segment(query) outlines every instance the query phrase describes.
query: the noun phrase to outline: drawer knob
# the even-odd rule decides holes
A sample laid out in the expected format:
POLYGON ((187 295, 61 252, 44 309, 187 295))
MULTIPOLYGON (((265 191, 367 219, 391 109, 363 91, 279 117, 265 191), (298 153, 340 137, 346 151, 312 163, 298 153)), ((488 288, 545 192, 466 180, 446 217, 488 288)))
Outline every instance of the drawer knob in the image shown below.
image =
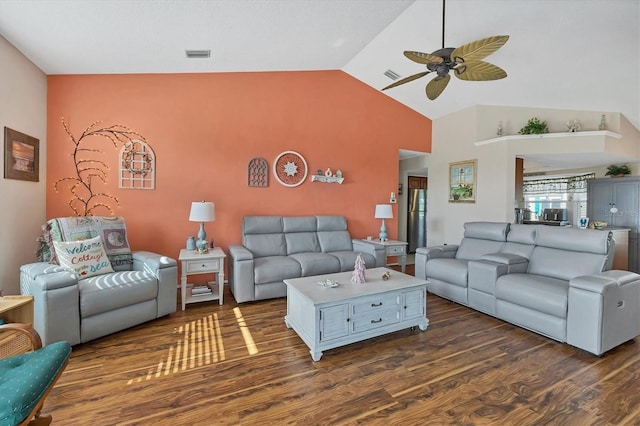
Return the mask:
POLYGON ((379 320, 371 320, 371 322, 372 324, 377 323, 379 323, 383 321, 382 318, 377 319, 379 320))
POLYGON ((372 302, 371 307, 378 307, 383 305, 383 303, 381 302, 377 303, 373 303, 372 302))

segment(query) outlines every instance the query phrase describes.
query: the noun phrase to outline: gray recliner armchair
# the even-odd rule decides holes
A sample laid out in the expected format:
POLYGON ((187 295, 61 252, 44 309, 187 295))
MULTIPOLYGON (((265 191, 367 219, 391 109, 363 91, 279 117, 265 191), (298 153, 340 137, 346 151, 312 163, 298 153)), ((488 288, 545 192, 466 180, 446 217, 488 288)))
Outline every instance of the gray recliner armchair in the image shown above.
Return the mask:
POLYGON ((177 300, 177 264, 175 259, 146 251, 131 252, 126 239, 126 229, 123 218, 76 217, 52 219, 45 225, 44 252, 51 250, 50 243, 54 240, 59 241, 102 236, 107 248, 106 252, 114 272, 83 278, 59 265, 45 261, 23 265, 20 269, 20 289, 22 294, 34 296, 34 327, 42 338, 43 344, 64 340, 73 345, 86 342, 175 312, 177 300))

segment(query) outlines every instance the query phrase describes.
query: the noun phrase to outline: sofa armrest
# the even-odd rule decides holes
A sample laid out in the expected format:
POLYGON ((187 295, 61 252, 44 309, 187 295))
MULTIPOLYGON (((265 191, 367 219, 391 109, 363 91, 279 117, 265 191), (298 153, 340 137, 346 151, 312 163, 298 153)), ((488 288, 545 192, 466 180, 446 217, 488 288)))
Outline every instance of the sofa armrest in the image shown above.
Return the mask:
POLYGON ((253 260, 253 253, 245 247, 241 245, 230 245, 228 248, 229 253, 232 260, 253 260))
POLYGON ((502 264, 507 265, 513 268, 517 268, 517 270, 511 270, 508 272, 512 272, 525 273, 528 265, 528 258, 518 255, 509 253, 493 253, 489 254, 481 255, 480 260, 484 260, 498 263, 502 264), (521 268, 524 267, 524 270, 521 268))
POLYGON ((567 343, 595 354, 599 355, 618 345, 634 338, 640 334, 640 275, 629 271, 609 270, 598 275, 580 276, 570 280, 568 303, 567 328, 567 343))
POLYGON ((254 260, 252 252, 242 245, 229 245, 228 250, 231 258, 229 274, 229 287, 237 303, 240 303, 255 300, 254 260))
POLYGON ((41 337, 43 345, 66 339, 72 345, 80 343, 80 307, 78 281, 76 276, 57 265, 49 264, 45 262, 39 262, 20 266, 20 289, 22 295, 32 295, 34 299, 34 321, 33 326, 41 337))
POLYGON ((375 259, 375 267, 382 267, 386 266, 386 250, 384 246, 369 243, 360 239, 352 239, 352 246, 354 252, 359 252, 366 253, 372 255, 375 259))
POLYGON ((172 258, 147 251, 138 251, 132 253, 133 257, 133 269, 139 271, 144 271, 152 274, 157 278, 158 282, 157 313, 157 317, 167 315, 176 311, 177 298, 178 276, 177 261, 172 258))
POLYGON ((587 291, 601 294, 621 286, 636 284, 640 284, 640 275, 633 272, 618 270, 609 270, 597 275, 580 276, 570 280, 570 287, 587 291))
POLYGON ((436 246, 417 248, 415 255, 415 276, 419 278, 426 279, 427 277, 427 262, 432 259, 439 258, 455 258, 459 245, 439 245, 441 246, 436 246))

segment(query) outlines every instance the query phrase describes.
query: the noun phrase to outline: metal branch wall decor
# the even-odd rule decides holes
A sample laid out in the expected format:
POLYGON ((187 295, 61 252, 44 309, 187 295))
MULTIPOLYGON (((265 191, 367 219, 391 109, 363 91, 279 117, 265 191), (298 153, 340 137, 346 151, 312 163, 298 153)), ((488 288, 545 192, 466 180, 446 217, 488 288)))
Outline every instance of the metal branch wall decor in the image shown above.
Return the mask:
POLYGON ((61 121, 65 131, 74 145, 72 156, 75 167, 75 176, 61 178, 56 181, 54 185, 55 192, 59 192, 65 185, 71 193, 71 198, 68 204, 76 216, 93 216, 95 211, 102 208, 108 210, 110 214, 114 213, 110 203, 120 204, 118 198, 113 195, 98 190, 95 186, 98 181, 106 184, 109 167, 106 162, 92 157, 98 154, 105 154, 101 149, 86 147, 93 140, 91 136, 98 136, 108 139, 116 149, 119 144, 126 144, 138 139, 145 141, 144 137, 138 133, 122 125, 117 124, 105 127, 97 127, 102 121, 96 121, 84 130, 80 136, 76 139, 69 129, 63 117, 61 121))

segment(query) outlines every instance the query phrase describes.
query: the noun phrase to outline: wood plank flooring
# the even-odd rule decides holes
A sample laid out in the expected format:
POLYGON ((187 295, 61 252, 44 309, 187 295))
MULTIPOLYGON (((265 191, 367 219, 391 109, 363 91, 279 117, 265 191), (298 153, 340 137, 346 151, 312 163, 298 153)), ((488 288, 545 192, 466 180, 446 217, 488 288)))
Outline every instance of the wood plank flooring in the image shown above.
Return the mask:
POLYGON ((449 425, 640 425, 640 342, 632 341, 598 357, 428 294, 429 328, 424 332, 409 329, 325 352, 320 362, 313 362, 305 345, 293 330, 285 328, 286 298, 238 305, 226 289, 224 306, 211 302, 188 305, 186 310, 74 348, 69 365, 45 403, 43 413, 53 415, 53 425, 449 425))

